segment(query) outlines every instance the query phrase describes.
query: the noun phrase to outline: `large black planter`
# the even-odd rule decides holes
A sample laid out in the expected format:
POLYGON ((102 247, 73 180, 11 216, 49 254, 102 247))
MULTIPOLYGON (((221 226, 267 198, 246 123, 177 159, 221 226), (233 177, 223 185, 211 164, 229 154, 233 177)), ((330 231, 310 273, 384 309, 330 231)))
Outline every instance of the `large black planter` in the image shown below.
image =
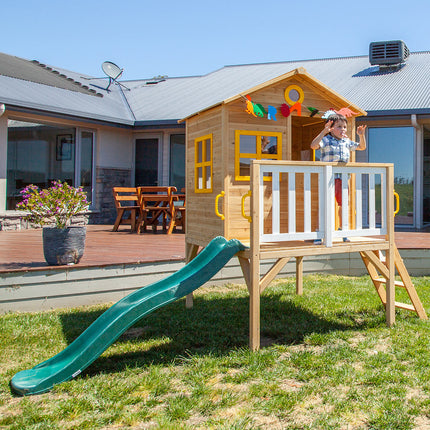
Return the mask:
POLYGON ((86 235, 86 226, 72 226, 62 229, 51 227, 43 227, 43 249, 46 262, 50 265, 70 265, 77 264, 80 260, 84 252, 86 235))

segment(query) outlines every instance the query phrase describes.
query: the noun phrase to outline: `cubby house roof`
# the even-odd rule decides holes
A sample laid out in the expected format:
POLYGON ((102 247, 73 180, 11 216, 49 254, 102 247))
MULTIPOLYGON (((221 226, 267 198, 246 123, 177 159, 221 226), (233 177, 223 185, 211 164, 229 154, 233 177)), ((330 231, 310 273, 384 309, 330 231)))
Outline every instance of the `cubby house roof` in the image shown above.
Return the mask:
POLYGON ((323 94, 328 95, 331 101, 339 103, 339 106, 348 107, 357 114, 353 116, 363 116, 367 115, 366 111, 355 105, 351 102, 308 73, 305 68, 299 67, 261 84, 255 86, 247 89, 218 103, 212 105, 192 114, 181 120, 181 122, 221 105, 231 103, 239 99, 243 99, 247 94, 251 95, 256 92, 290 79, 296 77, 298 77, 312 86, 316 92, 323 94))

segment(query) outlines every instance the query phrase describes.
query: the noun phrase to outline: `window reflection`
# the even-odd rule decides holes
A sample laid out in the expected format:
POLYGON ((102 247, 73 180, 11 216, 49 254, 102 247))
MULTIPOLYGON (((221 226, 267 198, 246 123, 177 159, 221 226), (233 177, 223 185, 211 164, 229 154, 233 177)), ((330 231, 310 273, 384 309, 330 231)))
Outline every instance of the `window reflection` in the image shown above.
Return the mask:
MULTIPOLYGON (((394 163, 394 187, 400 198, 400 210, 395 219, 395 224, 413 224, 414 176, 414 129, 411 127, 389 127, 385 128, 368 128, 368 160, 372 163, 394 163)), ((376 185, 380 188, 380 183, 376 185)))
POLYGON ((7 192, 7 209, 12 211, 21 199, 20 191, 28 185, 34 184, 42 188, 49 187, 54 179, 74 185, 75 161, 75 129, 21 121, 9 120, 8 125, 7 192))
POLYGON ((423 163, 423 222, 426 224, 430 223, 430 128, 424 126, 423 158, 424 156, 423 163))
POLYGON ((261 149, 263 154, 277 154, 277 137, 275 136, 262 136, 261 141, 261 149))

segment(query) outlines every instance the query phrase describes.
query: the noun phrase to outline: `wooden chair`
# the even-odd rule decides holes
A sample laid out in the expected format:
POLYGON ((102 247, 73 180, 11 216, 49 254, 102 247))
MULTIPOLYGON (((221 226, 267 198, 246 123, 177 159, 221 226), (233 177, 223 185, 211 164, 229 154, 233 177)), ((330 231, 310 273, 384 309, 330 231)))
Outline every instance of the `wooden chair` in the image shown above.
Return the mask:
POLYGON ((173 199, 173 193, 177 191, 176 187, 162 186, 143 186, 137 188, 138 192, 138 199, 140 210, 139 217, 137 223, 137 232, 146 231, 147 227, 151 226, 154 233, 156 232, 160 217, 162 220, 163 230, 167 230, 168 235, 172 232, 174 224, 171 220, 167 228, 167 219, 174 214, 173 199))
POLYGON ((115 205, 117 212, 117 217, 112 231, 118 231, 119 224, 127 224, 131 225, 131 230, 132 232, 136 230, 136 224, 137 216, 140 210, 140 207, 138 203, 138 195, 136 187, 113 187, 113 193, 115 205))
POLYGON ((176 194, 174 203, 175 207, 175 227, 179 226, 182 228, 182 232, 186 233, 185 232, 186 210, 186 199, 185 188, 181 188, 181 194, 176 194))

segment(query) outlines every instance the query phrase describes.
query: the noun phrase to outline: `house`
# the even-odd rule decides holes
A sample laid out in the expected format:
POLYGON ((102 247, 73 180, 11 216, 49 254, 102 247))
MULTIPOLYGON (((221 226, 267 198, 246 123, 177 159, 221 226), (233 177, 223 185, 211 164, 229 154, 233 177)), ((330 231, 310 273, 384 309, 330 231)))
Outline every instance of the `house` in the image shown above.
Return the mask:
MULTIPOLYGON (((20 223, 14 210, 21 188, 30 183, 46 186, 52 178, 84 186, 92 203, 91 223, 112 223, 116 214, 110 189, 115 185, 174 185, 181 189, 185 184, 185 123, 180 121, 238 95, 245 95, 249 89, 264 84, 296 69, 303 68, 313 77, 366 112, 368 116, 359 116, 355 122, 367 124, 368 149, 357 154, 357 161, 393 162, 395 166, 395 187, 400 197, 400 211, 396 218, 397 226, 419 229, 430 223, 430 78, 430 52, 410 52, 402 41, 371 43, 368 56, 363 56, 227 66, 206 75, 174 78, 160 77, 130 81, 93 77, 0 53, 0 104, 4 111, 0 117, 0 229, 19 228, 20 223)), ((320 106, 307 106, 317 110, 320 106)))

